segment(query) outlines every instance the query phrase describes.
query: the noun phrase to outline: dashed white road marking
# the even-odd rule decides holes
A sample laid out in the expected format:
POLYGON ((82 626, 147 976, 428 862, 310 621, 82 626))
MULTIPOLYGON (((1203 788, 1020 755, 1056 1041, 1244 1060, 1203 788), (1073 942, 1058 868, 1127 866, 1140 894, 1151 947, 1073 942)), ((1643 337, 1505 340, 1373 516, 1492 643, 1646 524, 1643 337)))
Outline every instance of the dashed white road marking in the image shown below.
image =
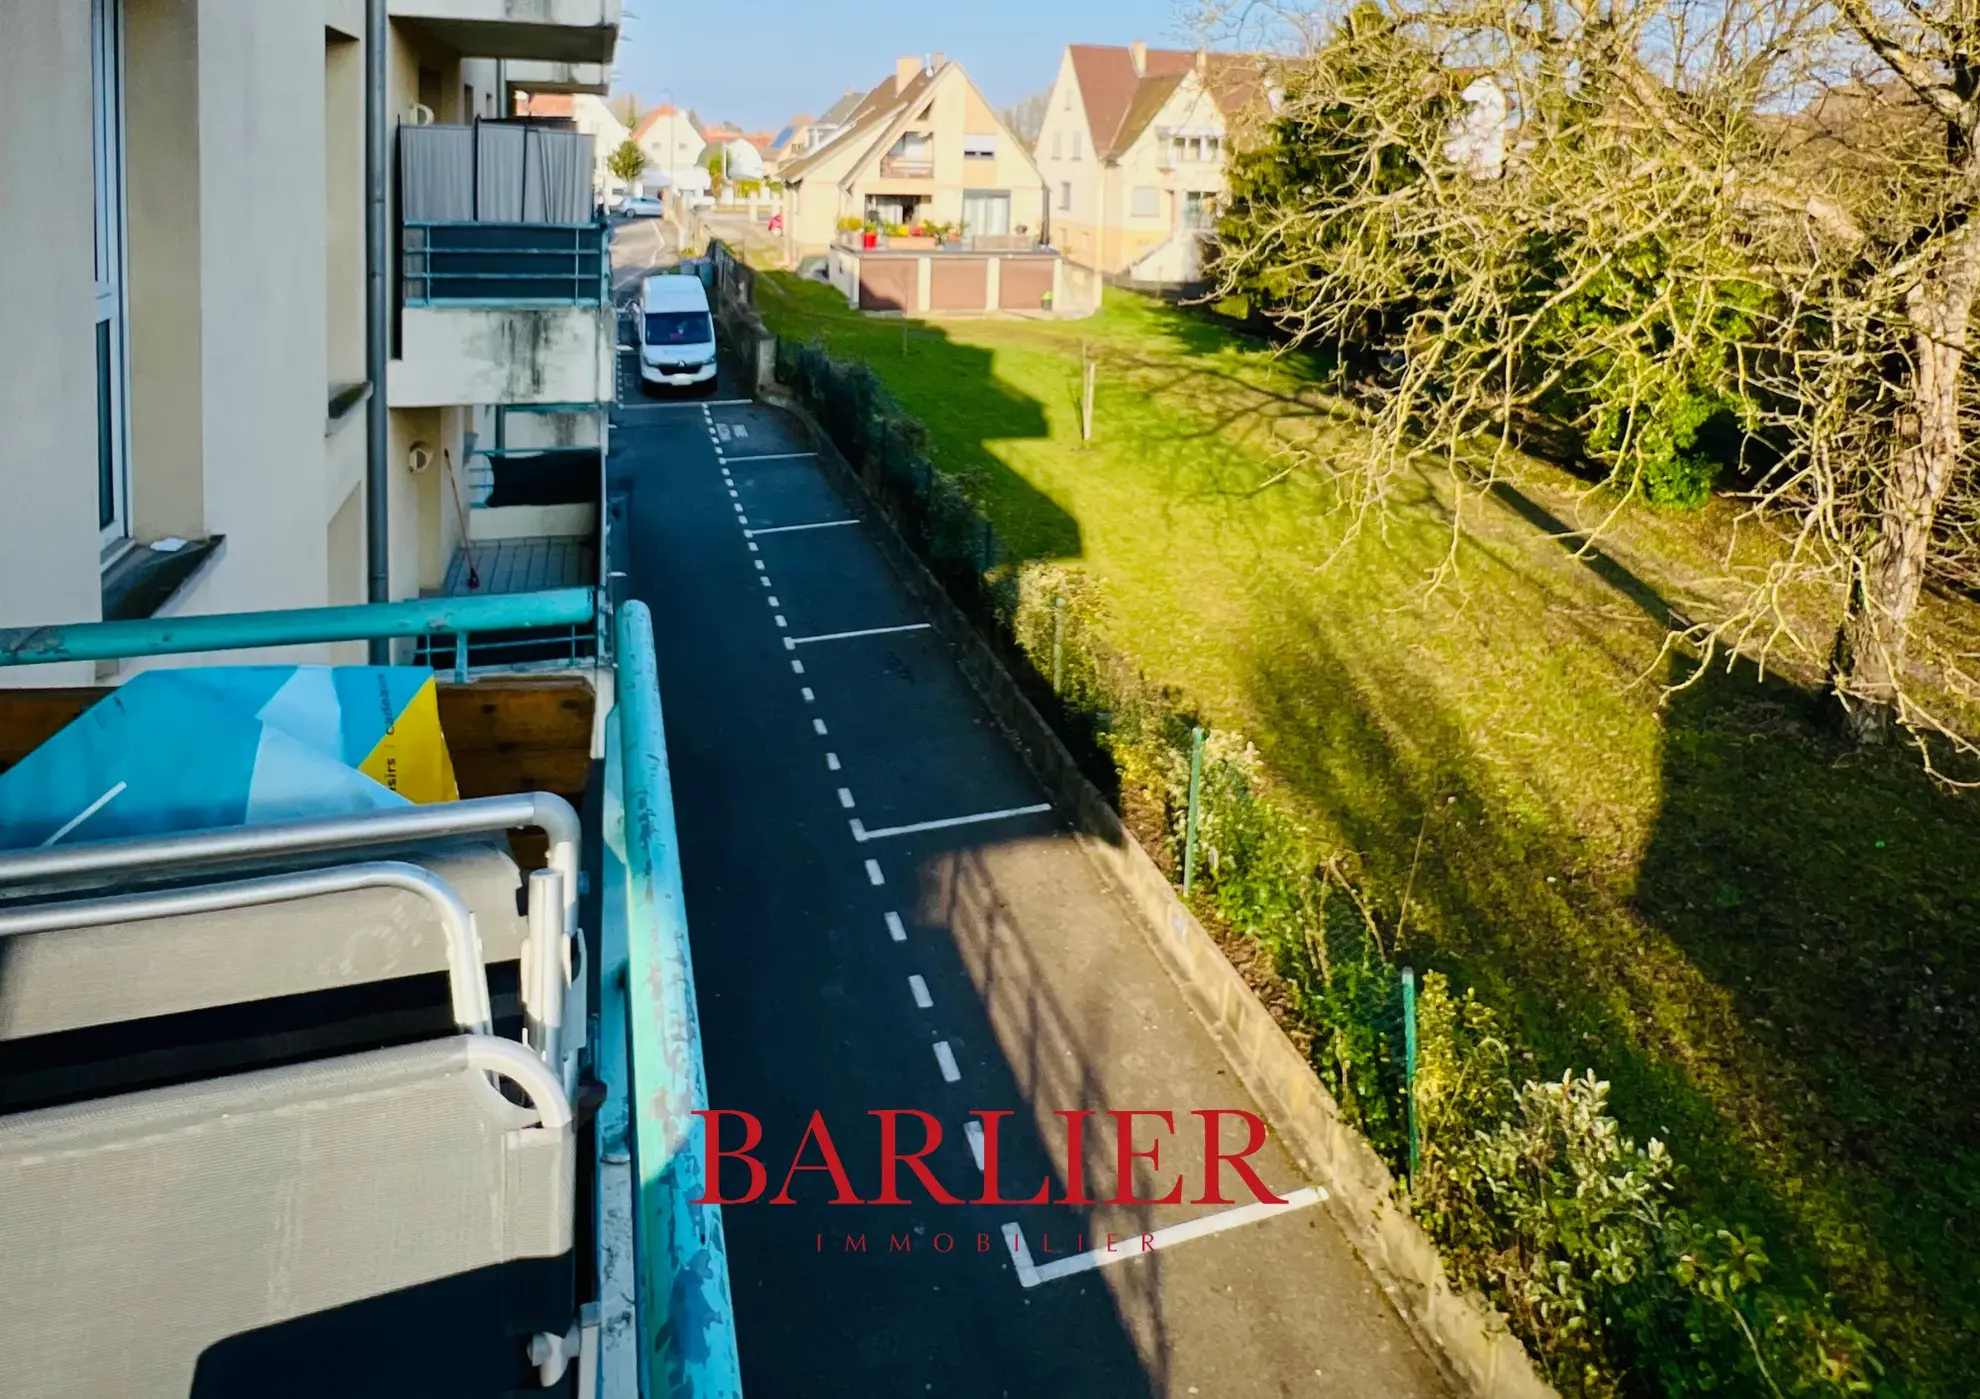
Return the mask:
POLYGON ((748 542, 748 549, 752 552, 758 552, 758 546, 753 542, 748 542))
POLYGON ((855 800, 848 787, 838 787, 837 792, 837 797, 843 809, 855 809, 855 800))
POLYGON ((850 823, 855 839, 861 842, 901 835, 962 826, 1049 812, 1053 809, 1050 803, 1038 803, 1021 807, 957 817, 946 818, 874 830, 866 830, 857 818, 850 823))
POLYGON ((919 974, 908 977, 911 994, 917 1007, 924 1010, 932 1008, 933 1002, 925 981, 919 974))
POLYGON ((748 519, 746 515, 738 514, 738 520, 739 524, 746 526, 748 525, 748 519))
POLYGON ((801 692, 802 698, 808 703, 815 702, 815 697, 814 692, 808 687, 802 687, 801 692))
POLYGON ((984 1134, 982 1124, 973 1119, 965 1124, 964 1129, 972 1156, 979 1171, 983 1171, 985 1163, 984 1134))
POLYGON ((1105 1246, 1039 1265, 1034 1262, 1019 1225, 1014 1222, 1001 1226, 1021 1287, 1028 1288, 1209 1235, 1324 1202, 1329 1196, 1323 1187, 1312 1186, 1287 1193, 1282 1204, 1255 1202, 1124 1239, 1116 1235, 1116 1246, 1110 1250, 1105 1246))
POLYGON ((767 567, 761 559, 753 561, 755 566, 759 570, 763 570, 767 567))
POLYGON ((902 633, 930 629, 931 623, 920 623, 845 631, 790 639, 788 645, 808 644, 880 635, 902 633))
POLYGON ((814 718, 813 725, 815 733, 820 736, 825 736, 827 733, 827 728, 825 722, 820 718, 814 718))
MULTIPOLYGON (((771 580, 768 579, 766 575, 760 578, 761 585, 767 589, 772 586, 771 580)), ((759 561, 757 566, 762 567, 761 562, 759 561)))
POLYGON ((841 770, 841 764, 837 754, 829 751, 826 755, 826 762, 828 770, 833 771, 837 771, 841 770))
POLYGON ((802 662, 794 659, 792 662, 793 674, 805 674, 802 662))
MULTIPOLYGON (((780 605, 777 598, 773 595, 767 599, 767 603, 774 608, 780 605)), ((767 586, 768 579, 764 580, 767 586)))
POLYGON ((787 627, 787 622, 785 618, 782 614, 776 614, 774 620, 777 627, 781 629, 787 627))
POLYGON ((896 942, 905 942, 907 935, 902 921, 897 912, 889 911, 884 914, 884 920, 892 940, 896 942))
POLYGON ((961 1075, 952 1050, 946 1041, 937 1041, 932 1048, 945 1082, 953 1083, 960 1081, 961 1075))
POLYGON ((860 521, 856 519, 835 520, 777 527, 762 528, 751 532, 755 535, 764 535, 776 533, 792 532, 857 525, 860 521))
POLYGON ((877 861, 869 858, 865 863, 865 869, 871 885, 880 886, 884 884, 884 876, 877 861))

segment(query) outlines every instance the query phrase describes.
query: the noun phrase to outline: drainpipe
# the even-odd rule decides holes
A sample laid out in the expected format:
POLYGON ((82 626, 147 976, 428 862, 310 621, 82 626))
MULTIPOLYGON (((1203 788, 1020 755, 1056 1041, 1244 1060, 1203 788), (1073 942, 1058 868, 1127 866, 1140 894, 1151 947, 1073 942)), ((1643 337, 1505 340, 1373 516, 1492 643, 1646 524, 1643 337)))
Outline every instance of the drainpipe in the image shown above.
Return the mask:
MULTIPOLYGON (((388 285, 391 262, 388 196, 390 133, 388 121, 389 80, 387 0, 366 0, 366 250, 367 254, 366 371, 371 387, 368 421, 365 485, 368 602, 390 602, 389 552, 390 428, 387 383, 390 349, 391 308, 388 285)), ((369 661, 374 665, 390 664, 392 646, 387 638, 373 638, 369 644, 369 661)))

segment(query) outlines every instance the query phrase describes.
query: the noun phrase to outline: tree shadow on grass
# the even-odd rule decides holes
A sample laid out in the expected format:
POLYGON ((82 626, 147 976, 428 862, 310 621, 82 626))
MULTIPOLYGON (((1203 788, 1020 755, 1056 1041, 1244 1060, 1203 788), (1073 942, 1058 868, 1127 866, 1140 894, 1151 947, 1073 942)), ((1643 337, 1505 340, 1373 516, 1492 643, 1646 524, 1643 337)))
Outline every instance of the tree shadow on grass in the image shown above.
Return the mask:
MULTIPOLYGON (((782 274, 759 277, 759 305, 777 335, 799 342, 819 339, 838 360, 863 362, 879 377, 902 409, 926 426, 937 465, 953 473, 978 477, 977 491, 994 506, 1005 561, 1078 558, 1083 552, 1079 523, 1061 506, 1004 462, 994 443, 1048 438, 1052 433, 1044 404, 997 374, 992 349, 956 340, 942 324, 896 316, 870 316, 851 311, 835 288, 782 274)), ((825 422, 844 451, 848 447, 837 425, 825 422)))
MULTIPOLYGON (((1695 675, 1664 704, 1661 800, 1636 869, 1601 869, 1569 812, 1548 810, 1540 784, 1504 752, 1490 754, 1440 695, 1444 679, 1407 653, 1343 651, 1325 618, 1286 599, 1285 643, 1252 656, 1247 697, 1280 748, 1291 786, 1356 858, 1387 919, 1411 889, 1402 961, 1442 968, 1508 1014, 1534 1056, 1522 1069, 1536 1079, 1590 1066, 1613 1084, 1612 1108, 1633 1136, 1664 1138, 1686 1170, 1686 1195, 1710 1213, 1760 1232, 1774 1261, 1769 1284, 1811 1296, 1834 1289, 1841 1312, 1877 1336, 1894 1378, 1935 1379, 1941 1393, 1973 1392, 1972 1343, 1980 1325, 1980 1267, 1973 1248, 1980 1209, 1980 932, 1980 810, 1933 785, 1905 751, 1864 754, 1843 746, 1824 717, 1824 696, 1740 666, 1695 675)), ((1673 614, 1655 590, 1515 491, 1498 497, 1653 619, 1673 614)), ((1516 551, 1498 551, 1493 567, 1527 568, 1516 551)))

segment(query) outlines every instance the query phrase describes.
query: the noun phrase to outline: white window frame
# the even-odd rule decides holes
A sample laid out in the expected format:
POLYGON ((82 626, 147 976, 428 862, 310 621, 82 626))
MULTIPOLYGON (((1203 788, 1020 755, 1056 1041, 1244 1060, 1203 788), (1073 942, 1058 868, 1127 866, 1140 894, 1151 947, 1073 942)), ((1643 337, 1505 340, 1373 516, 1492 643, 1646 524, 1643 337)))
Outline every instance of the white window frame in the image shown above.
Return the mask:
POLYGON ((995 159, 997 155, 997 143, 994 133, 965 133, 963 140, 963 156, 967 159, 995 159))
POLYGON ((1060 185, 1060 195, 1058 207, 1058 211, 1068 213, 1072 212, 1073 198, 1073 187, 1071 183, 1062 181, 1060 185))
POLYGON ((91 0, 91 57, 95 328, 108 327, 107 355, 96 354, 100 377, 107 364, 107 379, 99 377, 97 386, 99 543, 106 562, 130 536, 128 345, 124 89, 122 0, 91 0), (106 506, 101 493, 107 475, 111 498, 106 506))

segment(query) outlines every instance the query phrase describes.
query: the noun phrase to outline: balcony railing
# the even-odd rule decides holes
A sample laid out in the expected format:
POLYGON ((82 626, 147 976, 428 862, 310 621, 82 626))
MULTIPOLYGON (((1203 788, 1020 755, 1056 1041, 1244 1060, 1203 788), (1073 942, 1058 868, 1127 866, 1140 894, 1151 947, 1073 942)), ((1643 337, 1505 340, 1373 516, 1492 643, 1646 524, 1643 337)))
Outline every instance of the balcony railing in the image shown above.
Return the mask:
POLYGON ((934 177, 934 164, 932 159, 887 156, 882 158, 879 169, 880 175, 884 178, 925 179, 934 177))
POLYGON ((576 224, 406 221, 402 227, 400 282, 405 306, 557 306, 610 304, 608 232, 601 223, 576 224))

